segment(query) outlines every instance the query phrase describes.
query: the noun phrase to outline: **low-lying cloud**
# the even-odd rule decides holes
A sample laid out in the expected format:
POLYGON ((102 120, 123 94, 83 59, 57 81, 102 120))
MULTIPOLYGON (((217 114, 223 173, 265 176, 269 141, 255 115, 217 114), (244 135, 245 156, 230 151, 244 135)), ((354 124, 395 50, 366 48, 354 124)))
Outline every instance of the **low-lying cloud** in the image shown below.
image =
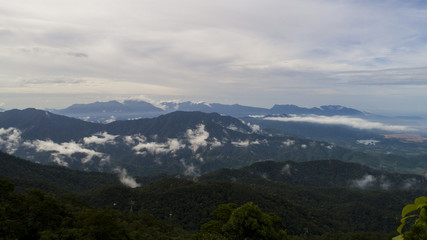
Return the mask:
POLYGON ((147 138, 141 138, 139 139, 143 141, 141 142, 140 142, 135 146, 132 149, 136 151, 137 154, 145 154, 143 153, 148 152, 151 154, 160 154, 173 153, 185 147, 184 143, 183 145, 177 138, 169 139, 164 143, 152 142, 146 142, 145 139, 147 138))
POLYGON ((127 174, 127 170, 125 168, 121 169, 120 168, 116 168, 115 167, 114 172, 118 173, 119 179, 122 184, 131 188, 132 188, 140 187, 141 185, 140 184, 136 182, 136 180, 127 174))
POLYGON ((246 140, 242 141, 244 140, 239 140, 237 141, 233 141, 231 142, 234 146, 239 147, 247 147, 251 145, 257 145, 261 143, 257 140, 253 141, 246 140))
POLYGON ((176 138, 169 138, 163 142, 152 141, 148 141, 147 137, 140 135, 124 136, 123 141, 129 146, 133 146, 132 148, 137 154, 141 154, 143 155, 147 153, 154 154, 163 154, 174 153, 179 150, 188 147, 191 151, 195 153, 201 148, 205 147, 210 146, 211 150, 213 148, 222 146, 222 142, 215 138, 208 140, 209 136, 209 132, 205 131, 205 125, 201 124, 194 129, 188 129, 185 133, 184 138, 180 139, 176 138))
POLYGON ((371 187, 375 184, 377 180, 374 176, 367 174, 362 177, 362 178, 354 180, 353 182, 353 186, 361 189, 365 189, 371 187))
POLYGON ((103 132, 92 135, 93 136, 83 138, 83 142, 86 144, 93 144, 104 145, 107 143, 112 144, 116 143, 114 141, 118 135, 111 135, 106 132, 103 132))
POLYGON ((352 182, 352 186, 357 188, 364 189, 365 189, 377 186, 382 189, 385 190, 387 190, 391 188, 392 184, 386 177, 386 176, 383 175, 379 177, 378 178, 374 176, 369 174, 365 174, 362 178, 353 180, 352 182))
POLYGON ((7 153, 12 154, 19 148, 21 140, 21 131, 18 129, 11 127, 6 129, 4 128, 0 128, 0 145, 7 153))
POLYGON ((190 144, 189 148, 194 152, 195 152, 201 147, 206 147, 208 143, 206 140, 207 140, 209 136, 209 131, 208 133, 205 129, 205 125, 201 124, 197 126, 198 127, 194 130, 190 129, 187 130, 186 135, 190 144))
POLYGON ((291 170, 291 166, 288 164, 286 164, 286 165, 282 167, 281 172, 282 176, 283 175, 291 176, 292 175, 291 170))
POLYGON ((295 140, 287 139, 287 140, 283 142, 283 145, 287 147, 289 147, 295 144, 295 140))
POLYGON ((27 141, 23 143, 23 145, 30 148, 34 148, 38 152, 54 152, 50 154, 53 158, 52 160, 58 164, 64 166, 68 166, 68 162, 64 161, 64 157, 72 157, 72 155, 79 153, 87 155, 83 159, 82 157, 81 162, 85 164, 89 162, 95 157, 101 158, 101 161, 108 161, 109 159, 107 155, 103 153, 97 152, 93 150, 85 148, 80 144, 73 141, 69 142, 60 143, 56 143, 51 140, 35 140, 33 141, 27 141))
POLYGON ((343 116, 321 116, 317 115, 301 116, 294 116, 287 117, 267 117, 263 119, 267 120, 287 122, 304 122, 321 124, 338 125, 343 125, 359 129, 365 130, 369 130, 376 129, 388 131, 407 131, 412 129, 408 126, 392 125, 388 125, 378 122, 373 122, 360 118, 351 117, 343 116))
POLYGON ((196 177, 200 175, 200 173, 198 169, 193 163, 187 164, 184 159, 179 160, 184 168, 184 175, 189 176, 191 176, 196 177))

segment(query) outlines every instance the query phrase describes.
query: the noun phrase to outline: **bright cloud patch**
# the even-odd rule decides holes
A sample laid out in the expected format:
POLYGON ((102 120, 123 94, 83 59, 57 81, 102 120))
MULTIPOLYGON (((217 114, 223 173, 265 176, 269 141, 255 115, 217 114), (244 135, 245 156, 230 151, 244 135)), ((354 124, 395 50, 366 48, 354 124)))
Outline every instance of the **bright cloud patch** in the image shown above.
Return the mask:
POLYGON ((6 128, 0 128, 0 146, 4 149, 5 149, 7 153, 12 154, 17 150, 20 144, 21 140, 21 133, 20 129, 12 128, 13 127, 5 129, 6 128))
POLYGON ((238 140, 240 141, 233 141, 231 142, 234 146, 239 147, 247 147, 251 145, 256 145, 261 143, 258 140, 254 141, 244 140, 246 141, 238 140))
POLYGON ((115 138, 119 136, 117 135, 111 135, 106 132, 101 132, 103 133, 98 133, 92 136, 83 138, 83 142, 86 144, 94 144, 103 145, 107 143, 111 144, 114 143, 115 138))
POLYGON ((259 132, 261 131, 261 127, 259 125, 255 124, 247 123, 247 127, 248 125, 252 130, 252 132, 259 132))
POLYGON ((123 168, 124 169, 116 168, 115 167, 114 172, 118 173, 120 182, 126 186, 133 188, 134 188, 142 186, 136 182, 136 180, 127 174, 127 170, 123 168))
POLYGON ((201 124, 197 126, 198 127, 194 130, 188 129, 186 133, 186 137, 187 137, 190 144, 189 148, 194 152, 195 152, 201 147, 206 147, 208 143, 206 140, 209 136, 209 132, 205 131, 205 125, 201 124))
POLYGON ((367 139, 369 140, 357 140, 357 143, 367 145, 376 145, 376 143, 381 142, 377 140, 367 139))
POLYGON ((283 145, 287 147, 289 147, 295 144, 295 141, 290 139, 287 139, 287 140, 283 142, 283 145))
POLYGON ((37 140, 33 141, 27 141, 22 144, 27 147, 34 148, 38 152, 54 152, 50 155, 53 157, 53 161, 60 165, 64 166, 68 166, 68 163, 62 158, 66 157, 70 157, 74 154, 79 153, 84 154, 87 156, 81 159, 81 163, 87 163, 95 157, 101 158, 101 161, 108 161, 108 157, 104 154, 93 150, 84 148, 81 144, 72 141, 70 142, 66 142, 58 144, 50 140, 45 141, 41 140, 37 140))
POLYGON ((145 154, 143 153, 148 152, 151 154, 160 154, 173 153, 180 149, 185 147, 185 145, 181 143, 182 142, 177 139, 168 139, 168 141, 163 143, 151 142, 146 142, 146 138, 141 138, 140 136, 139 140, 142 141, 132 148, 134 150, 139 154, 145 154))
POLYGON ((366 175, 361 178, 362 179, 357 179, 353 181, 353 186, 358 188, 363 189, 370 187, 377 181, 375 177, 371 175, 367 174, 366 175))
POLYGON ((211 148, 219 147, 223 145, 222 144, 219 140, 218 142, 218 139, 214 138, 213 139, 210 143, 211 144, 211 148))
POLYGON ((339 125, 344 125, 359 129, 367 129, 365 130, 377 129, 389 131, 406 131, 411 130, 408 126, 390 125, 386 125, 382 123, 378 122, 372 122, 364 119, 351 117, 341 116, 325 116, 312 115, 308 116, 301 116, 279 117, 267 117, 263 119, 267 120, 287 122, 305 122, 322 124, 339 125))
POLYGON ((131 146, 133 145, 132 149, 136 151, 138 155, 147 153, 154 154, 161 154, 174 153, 179 150, 187 147, 195 153, 199 148, 208 146, 209 145, 213 148, 221 146, 223 144, 217 139, 212 137, 212 141, 208 141, 209 136, 209 132, 205 131, 205 125, 201 124, 194 129, 188 129, 185 133, 185 137, 182 141, 176 138, 171 138, 164 142, 153 142, 147 141, 147 137, 140 135, 126 136, 122 138, 127 145, 131 146), (183 143, 187 141, 187 144, 183 143))

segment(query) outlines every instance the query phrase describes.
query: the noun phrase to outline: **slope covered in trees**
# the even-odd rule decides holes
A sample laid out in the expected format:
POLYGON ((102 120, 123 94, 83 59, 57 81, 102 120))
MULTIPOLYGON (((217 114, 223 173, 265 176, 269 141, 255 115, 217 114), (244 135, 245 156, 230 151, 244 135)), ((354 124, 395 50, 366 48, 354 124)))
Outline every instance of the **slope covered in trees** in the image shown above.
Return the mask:
MULTIPOLYGON (((62 225, 67 217, 78 218, 67 225, 77 234, 90 234, 81 229, 82 220, 88 218, 107 217, 106 224, 117 224, 126 230, 144 223, 137 215, 153 214, 152 221, 167 221, 172 230, 168 232, 174 236, 188 231, 192 233, 198 232, 202 225, 216 219, 211 214, 219 205, 233 203, 239 206, 252 202, 265 212, 273 212, 282 219, 288 235, 295 239, 327 239, 372 239, 386 239, 392 234, 396 235, 395 230, 399 223, 400 212, 403 206, 415 198, 424 194, 425 190, 361 190, 338 187, 291 185, 278 179, 267 179, 261 176, 238 179, 216 179, 200 177, 198 181, 174 177, 160 176, 137 178, 144 185, 134 189, 117 184, 116 175, 74 171, 64 168, 39 165, 2 153, 2 176, 6 175, 24 195, 15 195, 7 183, 2 185, 4 194, 13 197, 7 199, 21 199, 19 203, 2 203, 2 207, 19 206, 26 210, 18 211, 15 216, 28 228, 30 212, 27 200, 43 206, 51 204, 55 209, 45 211, 54 211, 58 224, 50 223, 50 216, 42 226, 54 226, 50 228, 36 227, 36 231, 54 235, 59 233, 54 229, 62 225), (63 214, 63 202, 74 198, 70 208, 66 208, 63 214), (36 187, 44 189, 49 195, 28 189, 36 187), (64 200, 54 200, 55 195, 64 200), (79 202, 79 207, 73 206, 79 202), (71 194, 75 197, 66 197, 71 194), (127 215, 130 211, 134 214, 127 215)), ((270 164, 278 164, 266 162, 257 164, 241 170, 243 171, 266 168, 270 164)), ((11 217, 1 219, 2 224, 7 224, 11 217)), ((157 230, 146 230, 155 234, 157 230)), ((328 182, 327 177, 323 182, 328 182)))

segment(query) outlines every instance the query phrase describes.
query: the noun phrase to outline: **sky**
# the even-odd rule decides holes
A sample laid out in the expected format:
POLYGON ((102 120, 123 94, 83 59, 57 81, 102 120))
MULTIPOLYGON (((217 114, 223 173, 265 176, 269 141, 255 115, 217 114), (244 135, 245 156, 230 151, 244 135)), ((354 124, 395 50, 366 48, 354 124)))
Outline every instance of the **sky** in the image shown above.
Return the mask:
POLYGON ((17 1, 3 1, 0 5, 0 108, 8 109, 32 107, 41 108, 64 108, 72 104, 128 98, 138 96, 155 101, 168 100, 188 100, 271 107, 275 104, 292 104, 309 107, 331 104, 337 104, 372 112, 427 113, 427 1, 365 0, 221 0, 210 1, 190 0, 127 0, 121 1, 99 0, 21 0, 17 1))

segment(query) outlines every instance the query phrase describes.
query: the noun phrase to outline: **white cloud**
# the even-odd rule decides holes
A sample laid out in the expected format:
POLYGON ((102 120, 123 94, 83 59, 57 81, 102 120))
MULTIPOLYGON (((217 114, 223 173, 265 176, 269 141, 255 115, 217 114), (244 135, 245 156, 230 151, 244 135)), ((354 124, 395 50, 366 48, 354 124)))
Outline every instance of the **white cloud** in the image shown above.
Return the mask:
POLYGON ((360 179, 353 180, 353 186, 358 188, 363 189, 370 187, 374 184, 375 184, 377 180, 374 176, 367 174, 360 179))
POLYGON ((106 124, 111 123, 115 121, 116 121, 116 117, 113 115, 111 116, 110 117, 110 118, 105 121, 106 124))
POLYGON ((287 147, 289 147, 295 144, 295 141, 290 139, 287 139, 287 140, 283 142, 283 145, 287 147))
POLYGON ((188 176, 192 176, 195 177, 200 175, 198 168, 192 163, 187 165, 184 159, 181 159, 180 161, 183 166, 185 170, 184 171, 184 175, 188 176))
POLYGON ((0 128, 0 146, 5 149, 7 153, 12 154, 19 148, 21 141, 21 132, 18 128, 11 128, 4 129, 6 128, 0 128))
POLYGON ((142 101, 147 102, 151 104, 156 107, 160 108, 160 109, 164 110, 167 108, 161 102, 157 101, 154 100, 144 95, 135 95, 137 96, 124 97, 118 100, 119 102, 124 103, 124 101, 128 100, 133 101, 142 101))
POLYGON ((381 141, 370 139, 366 139, 368 140, 357 140, 357 143, 367 145, 377 145, 375 144, 381 141))
POLYGON ((247 125, 253 130, 251 131, 256 133, 261 131, 261 127, 259 125, 255 124, 247 123, 247 125))
POLYGON ((136 135, 128 136, 124 136, 123 139, 126 144, 130 146, 133 145, 138 144, 142 142, 146 142, 147 138, 144 136, 140 134, 134 134, 136 135))
POLYGON ((247 140, 239 140, 237 141, 233 141, 231 142, 234 146, 239 147, 247 147, 251 145, 257 145, 261 143, 257 140, 253 141, 247 140))
POLYGON ((214 137, 211 142, 208 143, 211 145, 211 149, 214 148, 222 146, 222 144, 219 140, 218 142, 218 139, 214 137))
POLYGON ((162 154, 173 153, 179 150, 180 149, 185 148, 185 144, 184 144, 179 140, 175 138, 171 139, 169 139, 165 142, 147 142, 147 138, 145 136, 140 135, 136 135, 132 136, 125 136, 124 138, 125 142, 129 145, 132 145, 137 144, 131 148, 138 154, 144 154, 147 152, 151 154, 162 154))
POLYGON ((306 149, 308 146, 305 144, 301 144, 301 146, 299 146, 303 149, 306 149))
POLYGON ((27 141, 22 144, 27 147, 34 148, 38 152, 54 152, 50 154, 53 158, 53 161, 60 165, 67 166, 69 165, 62 157, 72 157, 72 155, 77 153, 81 153, 87 156, 83 158, 81 160, 82 163, 87 163, 91 161, 95 157, 101 158, 101 161, 108 161, 109 159, 107 155, 103 153, 97 152, 93 150, 85 148, 80 144, 73 141, 69 142, 60 143, 56 143, 51 140, 45 140, 47 141, 40 140, 36 140, 32 141, 27 141))
POLYGON ((267 117, 263 119, 267 120, 287 122, 305 122, 321 124, 338 125, 344 125, 359 129, 368 129, 366 130, 376 129, 388 131, 407 131, 412 129, 406 126, 392 125, 388 125, 378 122, 372 122, 364 119, 352 117, 342 116, 320 116, 316 115, 304 116, 296 116, 295 115, 288 117, 267 117))
POLYGON ((282 167, 281 172, 282 175, 285 175, 283 174, 290 176, 292 175, 291 170, 291 166, 288 164, 286 164, 286 165, 282 167))
POLYGON ((185 148, 185 144, 181 143, 181 141, 175 138, 171 139, 168 139, 169 150, 172 152, 175 152, 179 150, 180 149, 185 148))
POLYGON ((227 128, 234 131, 239 131, 239 130, 234 124, 230 124, 227 128))
POLYGON ((206 147, 208 143, 206 140, 209 136, 209 132, 205 131, 205 125, 201 124, 197 126, 198 127, 194 130, 190 129, 187 130, 186 135, 187 138, 190 144, 189 148, 194 152, 195 152, 201 147, 206 147))
POLYGON ((117 135, 111 135, 106 132, 103 132, 92 135, 93 136, 83 138, 84 145, 85 144, 95 144, 104 145, 108 143, 108 144, 112 144, 116 143, 113 141, 119 136, 117 135))
POLYGON ((140 184, 136 182, 136 180, 127 174, 127 170, 125 168, 121 169, 120 168, 116 168, 115 167, 114 172, 118 173, 120 182, 126 186, 131 187, 129 188, 134 188, 142 186, 140 184))

